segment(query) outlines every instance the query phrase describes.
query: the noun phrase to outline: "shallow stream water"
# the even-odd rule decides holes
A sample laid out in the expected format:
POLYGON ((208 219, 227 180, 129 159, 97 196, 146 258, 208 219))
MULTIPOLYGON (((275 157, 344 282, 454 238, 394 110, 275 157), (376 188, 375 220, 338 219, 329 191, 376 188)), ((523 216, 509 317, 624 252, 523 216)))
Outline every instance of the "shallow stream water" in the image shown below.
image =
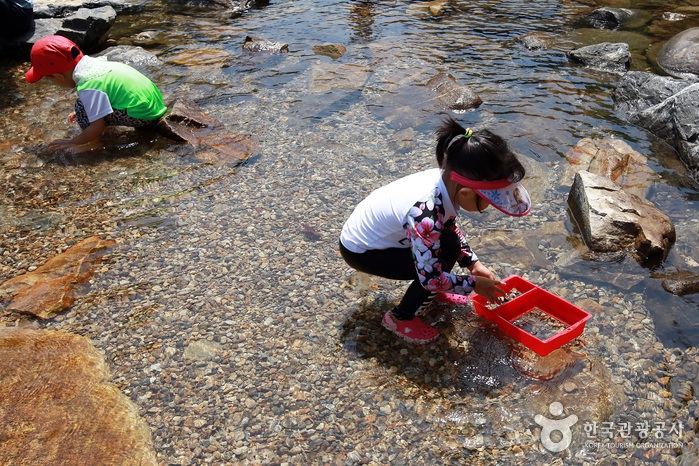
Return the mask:
POLYGON ((662 290, 658 273, 699 268, 699 190, 673 152, 648 133, 623 121, 614 112, 611 95, 618 77, 571 64, 565 51, 601 41, 629 42, 633 55, 632 69, 658 72, 652 58, 657 46, 681 30, 698 25, 697 15, 671 22, 663 13, 692 10, 685 2, 611 2, 609 6, 634 7, 639 18, 618 31, 592 30, 578 21, 596 7, 575 1, 448 1, 439 15, 430 14, 418 1, 299 1, 259 2, 242 16, 173 2, 144 1, 140 12, 120 14, 110 36, 114 44, 144 46, 163 62, 149 74, 167 96, 188 95, 235 134, 252 140, 257 150, 242 166, 207 157, 187 146, 149 134, 114 131, 105 136, 105 148, 86 154, 51 153, 45 143, 78 131, 65 121, 74 101, 72 93, 41 83, 31 86, 23 82, 24 63, 5 63, 0 99, 3 165, 1 278, 7 279, 37 266, 78 240, 95 233, 118 242, 70 311, 45 323, 4 315, 5 323, 67 329, 86 336, 104 353, 118 385, 136 403, 151 429, 160 464, 550 464, 598 464, 601 460, 665 464, 697 461, 694 430, 699 411, 695 397, 699 376, 697 296, 675 297, 662 290), (380 327, 380 318, 407 286, 354 274, 336 253, 339 230, 355 204, 375 188, 404 175, 434 166, 434 129, 446 115, 456 116, 466 127, 487 127, 505 137, 527 162, 535 210, 523 219, 504 218, 495 212, 462 217, 462 226, 482 260, 502 277, 517 274, 593 313, 581 338, 542 359, 477 317, 470 306, 435 305, 428 317, 444 335, 424 349, 403 344, 380 327), (619 138, 647 157, 657 176, 647 179, 647 197, 674 221, 679 237, 662 270, 648 271, 630 258, 590 261, 578 258, 579 238, 567 212, 566 154, 581 138, 619 138), (424 83, 438 72, 448 72, 483 98, 481 107, 458 115, 444 108, 424 83), (570 446, 558 453, 545 449, 537 414, 554 420, 576 415, 570 446), (242 44, 248 34, 288 43, 288 54, 244 54, 242 44), (551 45, 547 50, 528 51, 516 39, 534 31, 549 34, 551 45), (313 53, 313 45, 343 43, 348 51, 337 60, 313 53))

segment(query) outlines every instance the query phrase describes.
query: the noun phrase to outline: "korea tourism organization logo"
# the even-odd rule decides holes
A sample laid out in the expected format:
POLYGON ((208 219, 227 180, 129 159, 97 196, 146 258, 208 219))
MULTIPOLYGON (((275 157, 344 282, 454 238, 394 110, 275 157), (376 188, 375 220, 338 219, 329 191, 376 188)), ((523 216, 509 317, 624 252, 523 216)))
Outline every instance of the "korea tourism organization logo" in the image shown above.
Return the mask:
POLYGON ((573 414, 564 417, 564 406, 556 401, 549 404, 548 411, 552 418, 539 414, 534 417, 535 422, 541 426, 540 439, 542 446, 551 453, 558 453, 569 448, 573 440, 573 426, 576 426, 576 431, 584 435, 583 447, 587 449, 615 448, 620 449, 672 449, 681 448, 684 444, 679 440, 683 437, 684 427, 681 421, 676 421, 669 424, 663 421, 651 422, 646 420, 635 422, 587 421, 580 423, 577 415, 573 414))
MULTIPOLYGON (((571 427, 578 422, 578 417, 572 414, 562 419, 550 419, 537 413, 534 421, 542 427, 540 437, 543 446, 550 452, 559 452, 568 448, 572 441, 572 434, 571 427), (561 440, 554 441, 552 437, 554 432, 558 432, 561 440)), ((562 404, 558 402, 552 402, 549 407, 549 413, 555 417, 560 417, 563 413, 564 409, 562 404)))

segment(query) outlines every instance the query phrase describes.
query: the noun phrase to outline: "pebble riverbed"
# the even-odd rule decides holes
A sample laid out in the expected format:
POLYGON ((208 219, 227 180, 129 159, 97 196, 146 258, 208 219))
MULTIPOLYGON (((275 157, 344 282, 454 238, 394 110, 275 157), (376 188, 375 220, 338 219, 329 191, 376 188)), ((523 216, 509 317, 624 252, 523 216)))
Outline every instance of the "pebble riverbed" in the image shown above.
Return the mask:
MULTIPOLYGON (((261 151, 240 167, 198 159, 190 151, 162 139, 139 135, 132 144, 122 131, 106 137, 107 150, 84 156, 48 153, 44 142, 66 134, 64 121, 45 122, 45 115, 68 114, 71 103, 65 92, 51 88, 23 88, 19 65, 9 76, 17 84, 16 101, 3 108, 3 184, 2 277, 6 279, 37 266, 80 239, 95 234, 118 241, 69 311, 45 323, 7 314, 0 317, 0 325, 22 325, 71 331, 88 337, 104 355, 118 387, 134 401, 151 429, 160 465, 219 464, 408 464, 680 464, 699 462, 694 438, 699 409, 694 392, 699 372, 697 348, 666 348, 656 336, 651 303, 634 286, 616 286, 590 273, 588 278, 559 265, 572 251, 564 194, 554 189, 557 166, 545 163, 535 171, 542 183, 535 200, 541 207, 525 219, 512 220, 489 212, 480 218, 462 216, 462 226, 486 264, 502 277, 516 273, 593 313, 582 338, 541 359, 475 316, 471 308, 434 304, 426 318, 440 329, 443 337, 424 348, 402 343, 380 326, 381 315, 400 297, 406 285, 354 274, 336 252, 339 230, 355 204, 376 187, 405 174, 433 166, 433 136, 426 131, 398 130, 364 103, 347 104, 341 113, 309 118, 289 118, 289 109, 314 110, 312 98, 300 104, 298 93, 261 88, 232 109, 221 102, 203 107, 238 134, 252 135, 261 151), (561 402, 565 416, 577 415, 571 446, 558 454, 545 450, 535 416, 547 416, 552 402, 561 402), (505 252, 488 255, 500 234, 552 265, 528 270, 505 252), (279 115, 260 114, 260 109, 279 109, 279 115)), ((691 210, 674 216, 682 230, 696 230, 691 210)), ((202 101, 212 88, 191 83, 191 97, 202 101)), ((374 66, 377 76, 397 66, 393 63, 374 66)), ((288 89, 308 88, 303 76, 288 89)), ((241 94, 253 86, 241 77, 241 94)), ((208 80, 224 79, 214 72, 208 80)))

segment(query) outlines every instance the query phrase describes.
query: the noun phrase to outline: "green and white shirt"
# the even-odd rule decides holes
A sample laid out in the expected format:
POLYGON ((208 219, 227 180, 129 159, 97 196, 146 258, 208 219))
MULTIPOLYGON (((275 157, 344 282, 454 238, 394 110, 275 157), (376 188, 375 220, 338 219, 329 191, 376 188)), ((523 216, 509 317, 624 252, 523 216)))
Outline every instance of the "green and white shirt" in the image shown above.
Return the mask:
POLYGON ((76 84, 77 93, 85 108, 88 118, 91 123, 110 114, 115 110, 124 110, 130 117, 143 120, 154 120, 160 118, 167 111, 161 92, 151 80, 131 66, 117 62, 110 62, 103 58, 96 58, 84 56, 79 62, 73 72, 73 79, 76 84))

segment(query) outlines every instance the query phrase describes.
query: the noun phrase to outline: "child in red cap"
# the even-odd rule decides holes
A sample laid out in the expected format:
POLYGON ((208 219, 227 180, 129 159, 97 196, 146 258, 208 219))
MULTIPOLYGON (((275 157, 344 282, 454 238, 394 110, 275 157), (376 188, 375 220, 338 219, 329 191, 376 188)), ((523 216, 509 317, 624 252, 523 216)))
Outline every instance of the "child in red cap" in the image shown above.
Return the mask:
POLYGON ((32 66, 26 74, 26 80, 30 83, 34 83, 44 78, 61 87, 77 89, 78 98, 75 105, 75 112, 70 114, 68 120, 72 122, 77 122, 83 131, 72 139, 58 139, 48 144, 50 149, 65 149, 76 148, 95 141, 103 134, 106 126, 150 127, 155 125, 167 110, 160 92, 156 85, 145 76, 133 68, 125 64, 87 56, 78 47, 75 43, 62 36, 55 35, 43 38, 35 43, 31 51, 32 66))

